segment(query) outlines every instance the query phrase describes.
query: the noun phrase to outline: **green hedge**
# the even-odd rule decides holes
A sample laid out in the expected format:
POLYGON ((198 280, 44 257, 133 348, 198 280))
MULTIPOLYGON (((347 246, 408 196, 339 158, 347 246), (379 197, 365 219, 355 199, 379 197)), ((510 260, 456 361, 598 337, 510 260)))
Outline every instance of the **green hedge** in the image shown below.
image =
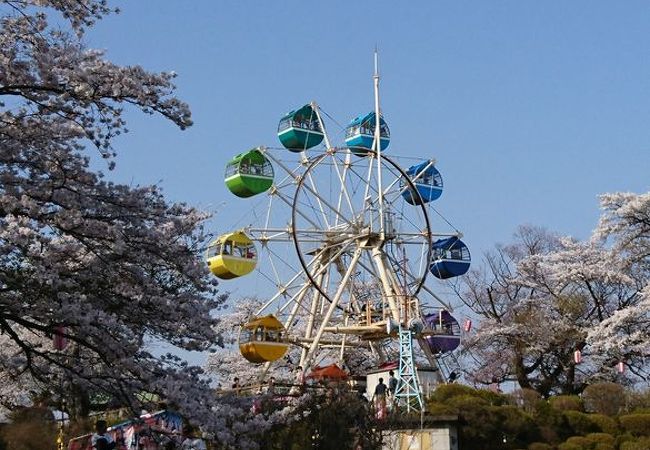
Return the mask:
POLYGON ((614 436, 610 434, 606 433, 591 433, 585 437, 593 443, 593 450, 616 450, 616 440, 614 436))
POLYGON ((584 411, 582 400, 578 396, 572 395, 559 395, 549 399, 550 405, 555 409, 562 411, 584 411))
POLYGON ((599 414, 589 414, 590 420, 598 426, 600 432, 615 435, 619 433, 620 429, 617 422, 614 418, 605 415, 599 414))
POLYGON ((558 450, 616 450, 615 442, 615 438, 609 434, 601 433, 593 433, 586 436, 575 436, 571 437, 558 446, 558 450))
POLYGON ((593 444, 590 440, 585 437, 581 436, 573 436, 568 439, 563 443, 558 446, 558 450, 592 450, 593 444))
POLYGON ((612 445, 608 444, 597 443, 593 449, 594 450, 616 450, 616 447, 612 445))
POLYGON ((508 406, 492 407, 488 408, 495 423, 508 438, 508 441, 515 445, 520 445, 524 448, 528 443, 540 440, 542 437, 540 433, 539 428, 531 416, 515 406, 508 406))
POLYGON ((635 436, 650 436, 650 414, 631 414, 627 415, 619 416, 619 420, 623 428, 630 433, 635 436))
POLYGON ((590 433, 598 432, 600 431, 599 426, 595 422, 591 420, 591 415, 584 413, 576 411, 568 410, 570 411, 564 411, 563 415, 565 416, 568 422, 570 428, 573 432, 574 435, 579 435, 583 436, 590 433))
POLYGON ((610 416, 615 416, 624 408, 626 399, 624 387, 619 384, 608 382, 603 383, 597 383, 586 387, 583 393, 582 397, 584 405, 586 411, 593 412, 610 416))
POLYGON ((636 440, 626 441, 620 445, 619 450, 650 450, 650 438, 644 437, 636 440))
POLYGON ((613 446, 615 445, 615 438, 613 435, 606 433, 590 433, 585 436, 587 439, 595 444, 605 444, 613 446))
POLYGON ((435 402, 447 403, 453 398, 462 396, 466 397, 468 396, 482 399, 491 405, 504 405, 509 403, 509 396, 484 389, 476 389, 460 384, 446 384, 437 387, 431 396, 431 400, 435 402))
POLYGON ((553 446, 550 445, 545 443, 544 443, 537 442, 533 443, 528 446, 528 450, 553 450, 553 446))
POLYGON ((476 396, 476 390, 468 386, 460 384, 445 384, 437 386, 432 395, 431 396, 431 400, 436 402, 445 403, 450 399, 454 397, 461 396, 476 396))
POLYGON ((443 415, 458 414, 458 409, 453 407, 452 406, 437 402, 429 401, 427 405, 427 411, 429 415, 443 415))

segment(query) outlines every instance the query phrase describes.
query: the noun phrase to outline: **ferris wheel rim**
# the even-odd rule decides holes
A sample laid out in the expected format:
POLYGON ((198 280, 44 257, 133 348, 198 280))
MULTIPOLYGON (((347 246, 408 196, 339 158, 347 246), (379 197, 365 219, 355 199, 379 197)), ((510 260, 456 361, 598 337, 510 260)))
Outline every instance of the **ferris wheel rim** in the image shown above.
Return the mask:
MULTIPOLYGON (((298 233, 296 226, 296 219, 298 198, 302 188, 307 179, 307 175, 316 165, 329 156, 332 156, 341 150, 350 151, 346 148, 332 148, 327 151, 312 158, 309 162, 309 164, 297 182, 292 203, 292 211, 291 222, 289 228, 289 233, 294 244, 294 248, 303 272, 307 278, 308 282, 331 304, 333 301, 329 294, 320 285, 314 278, 309 269, 309 265, 302 253, 299 242, 298 233)), ((426 263, 422 277, 414 279, 417 283, 416 288, 408 294, 414 297, 419 294, 426 282, 429 272, 428 268, 432 261, 433 256, 432 245, 432 238, 433 234, 425 203, 420 201, 418 206, 422 213, 426 227, 423 235, 426 241, 427 249, 426 263)), ((395 162, 390 158, 382 154, 380 159, 387 161, 392 167, 398 171, 400 175, 406 182, 410 191, 416 194, 419 199, 422 199, 419 191, 413 182, 403 169, 395 162)), ((376 158, 376 152, 372 150, 367 150, 368 157, 376 158)))

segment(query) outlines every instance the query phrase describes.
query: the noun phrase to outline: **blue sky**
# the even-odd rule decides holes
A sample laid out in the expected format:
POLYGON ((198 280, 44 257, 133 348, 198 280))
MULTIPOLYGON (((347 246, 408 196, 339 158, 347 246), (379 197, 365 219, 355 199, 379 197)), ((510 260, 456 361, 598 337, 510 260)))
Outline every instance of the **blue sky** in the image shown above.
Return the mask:
POLYGON ((597 194, 613 191, 646 192, 650 185, 650 3, 646 1, 605 2, 601 1, 508 1, 318 2, 184 1, 158 0, 154 2, 118 2, 123 12, 102 21, 84 38, 91 47, 108 49, 108 57, 119 64, 140 64, 151 70, 176 70, 179 96, 191 105, 195 125, 183 133, 166 121, 137 113, 128 113, 130 133, 116 141, 118 164, 111 178, 134 184, 160 182, 171 199, 185 201, 218 213, 212 223, 217 233, 246 211, 247 204, 229 194, 223 183, 223 168, 229 157, 257 145, 279 146, 275 133, 281 114, 314 99, 342 124, 372 108, 372 52, 376 44, 380 52, 382 107, 392 132, 390 153, 436 158, 447 188, 436 206, 463 232, 476 260, 497 242, 508 242, 517 224, 532 223, 581 238, 588 237, 599 217, 597 194))

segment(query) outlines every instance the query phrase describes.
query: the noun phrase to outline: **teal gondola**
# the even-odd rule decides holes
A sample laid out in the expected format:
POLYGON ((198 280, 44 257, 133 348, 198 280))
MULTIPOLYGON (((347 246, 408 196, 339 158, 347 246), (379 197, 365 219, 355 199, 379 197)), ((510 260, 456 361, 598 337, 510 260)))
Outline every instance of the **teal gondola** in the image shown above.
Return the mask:
MULTIPOLYGON (((374 135, 376 127, 376 116, 374 111, 363 116, 360 116, 352 120, 346 128, 345 139, 346 144, 355 155, 364 156, 373 148, 374 135)), ((380 116, 380 148, 383 152, 388 146, 390 141, 390 131, 388 126, 383 117, 384 116, 380 116)))
POLYGON ((404 179, 400 179, 400 185, 403 190, 402 197, 411 205, 418 205, 436 200, 441 196, 443 189, 443 181, 440 173, 435 167, 433 161, 426 161, 422 163, 411 167, 405 172, 412 181, 416 189, 411 188, 404 179))
POLYGON ((311 105, 308 104, 298 109, 290 112, 281 118, 278 127, 278 138, 284 147, 293 152, 302 152, 319 144, 323 141, 324 135, 321 125, 316 114, 311 105))
POLYGON ((432 244, 432 262, 430 266, 430 272, 439 279, 445 279, 462 275, 466 273, 469 269, 471 261, 471 256, 468 248, 457 236, 438 240, 432 244))

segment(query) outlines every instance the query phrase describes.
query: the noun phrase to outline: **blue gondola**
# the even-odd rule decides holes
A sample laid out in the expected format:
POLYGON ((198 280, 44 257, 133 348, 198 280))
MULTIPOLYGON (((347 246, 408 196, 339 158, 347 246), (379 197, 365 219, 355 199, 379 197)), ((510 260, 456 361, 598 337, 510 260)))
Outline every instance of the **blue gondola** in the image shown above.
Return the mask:
POLYGON ((441 334, 425 336, 425 340, 432 353, 436 354, 441 353, 445 353, 453 351, 459 346, 461 338, 461 332, 459 323, 448 311, 442 310, 442 311, 423 316, 426 327, 427 328, 441 334))
MULTIPOLYGON (((407 187, 402 194, 405 200, 412 205, 418 205, 422 203, 427 203, 436 200, 441 196, 443 189, 443 181, 440 172, 434 166, 433 161, 426 161, 420 164, 416 165, 409 168, 406 173, 413 182, 420 196, 416 195, 413 188, 407 187)), ((406 181, 402 179, 399 184, 403 189, 407 185, 406 181)))
POLYGON ((278 127, 278 137, 285 148, 293 152, 302 152, 319 144, 323 141, 324 135, 321 125, 316 114, 311 105, 307 104, 299 109, 290 112, 281 118, 278 127))
MULTIPOLYGON (((373 111, 364 116, 360 116, 351 121, 346 128, 345 138, 345 142, 352 152, 359 156, 365 156, 368 152, 366 151, 373 148, 374 135, 376 126, 376 116, 373 111)), ((390 140, 390 132, 387 124, 381 116, 380 118, 380 147, 382 151, 388 147, 390 140)))
POLYGON ((432 244, 433 260, 430 266, 430 270, 433 275, 440 279, 445 279, 465 274, 469 270, 471 259, 470 253, 468 248, 457 236, 438 240, 432 244))

